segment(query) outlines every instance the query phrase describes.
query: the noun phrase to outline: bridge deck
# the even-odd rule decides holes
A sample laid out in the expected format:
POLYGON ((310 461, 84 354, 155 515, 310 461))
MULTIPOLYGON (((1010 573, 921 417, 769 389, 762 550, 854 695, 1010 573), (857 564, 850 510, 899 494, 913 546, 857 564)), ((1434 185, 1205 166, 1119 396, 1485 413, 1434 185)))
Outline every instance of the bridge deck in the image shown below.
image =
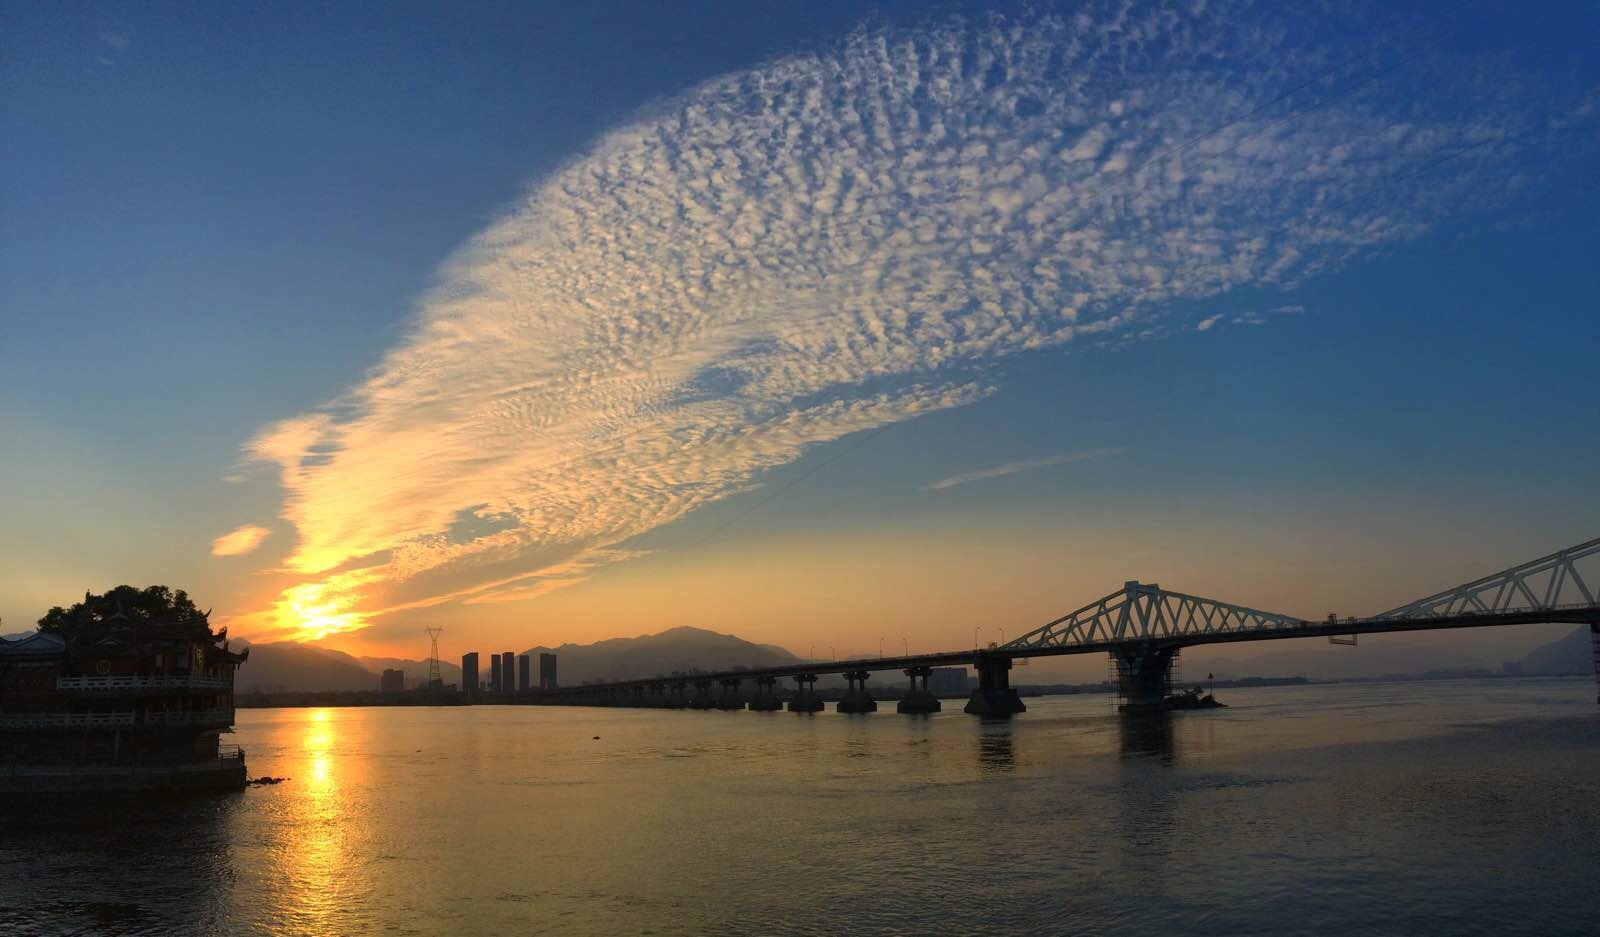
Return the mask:
POLYGON ((854 671, 896 671, 911 667, 973 665, 981 658, 1013 659, 1111 652, 1120 647, 1138 646, 1183 647, 1236 642, 1503 626, 1539 623, 1583 624, 1600 621, 1600 603, 1551 609, 1540 609, 1403 619, 1383 618, 1328 622, 1304 621, 1291 626, 1251 630, 1200 632, 1146 636, 1037 647, 998 646, 918 655, 811 662, 778 667, 742 669, 578 685, 547 691, 529 691, 526 695, 535 698, 558 698, 606 690, 729 679, 752 680, 763 676, 790 677, 802 674, 830 674, 854 671))

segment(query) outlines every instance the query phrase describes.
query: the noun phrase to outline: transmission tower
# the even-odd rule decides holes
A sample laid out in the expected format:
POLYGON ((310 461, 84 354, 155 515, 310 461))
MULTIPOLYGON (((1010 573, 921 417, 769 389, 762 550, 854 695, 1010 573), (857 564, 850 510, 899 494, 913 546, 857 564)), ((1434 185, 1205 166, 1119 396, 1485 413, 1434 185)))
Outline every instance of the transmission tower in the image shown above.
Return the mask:
POLYGON ((426 627, 425 630, 430 639, 431 647, 428 662, 427 688, 433 690, 442 688, 442 679, 440 671, 439 652, 439 635, 443 632, 443 627, 426 627))

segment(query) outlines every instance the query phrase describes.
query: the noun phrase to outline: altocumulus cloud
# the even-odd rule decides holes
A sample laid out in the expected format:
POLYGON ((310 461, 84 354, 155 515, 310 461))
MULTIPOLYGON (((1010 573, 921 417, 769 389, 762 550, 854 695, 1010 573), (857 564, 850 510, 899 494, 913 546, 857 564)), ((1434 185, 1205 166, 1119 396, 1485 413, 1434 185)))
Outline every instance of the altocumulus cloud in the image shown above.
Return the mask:
POLYGON ((1526 156, 1535 120, 1504 83, 1481 81, 1458 63, 1433 68, 1393 35, 1344 48, 1307 45, 1306 13, 1231 4, 1131 7, 1115 2, 1068 17, 939 21, 918 29, 862 29, 832 48, 714 79, 612 131, 529 193, 446 264, 405 338, 337 404, 263 428, 245 455, 278 466, 286 494, 282 514, 299 535, 287 567, 302 578, 276 606, 284 624, 315 616, 322 631, 359 627, 379 613, 455 600, 480 602, 536 596, 631 555, 627 540, 746 488, 818 443, 978 400, 993 390, 985 368, 999 358, 1076 341, 1116 343, 1162 334, 1164 307, 1246 285, 1287 285, 1425 232, 1448 213, 1496 203, 1506 195, 1506 165, 1526 156))

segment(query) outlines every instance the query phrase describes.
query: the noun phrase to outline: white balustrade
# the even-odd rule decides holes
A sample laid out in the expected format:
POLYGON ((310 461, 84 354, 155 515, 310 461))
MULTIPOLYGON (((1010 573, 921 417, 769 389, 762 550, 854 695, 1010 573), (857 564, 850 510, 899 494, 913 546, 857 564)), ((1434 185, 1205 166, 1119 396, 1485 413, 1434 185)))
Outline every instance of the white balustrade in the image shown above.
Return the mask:
POLYGON ((117 676, 98 676, 58 677, 57 688, 64 691, 101 691, 167 689, 203 689, 228 690, 232 683, 224 678, 188 675, 121 675, 117 676))
POLYGON ((134 721, 134 712, 118 712, 114 713, 33 713, 0 715, 0 728, 11 729, 34 729, 112 727, 133 725, 134 721))
POLYGON ((144 724, 159 725, 227 726, 234 722, 234 710, 206 710, 189 712, 150 712, 145 714, 144 724))

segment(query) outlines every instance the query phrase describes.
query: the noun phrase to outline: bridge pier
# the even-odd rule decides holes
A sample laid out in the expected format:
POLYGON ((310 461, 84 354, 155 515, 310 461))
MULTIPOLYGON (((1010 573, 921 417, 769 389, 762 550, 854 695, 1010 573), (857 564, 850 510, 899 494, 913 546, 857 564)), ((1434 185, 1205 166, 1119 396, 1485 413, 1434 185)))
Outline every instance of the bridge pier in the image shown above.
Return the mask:
POLYGON ((869 676, 868 670, 847 671, 844 675, 849 685, 845 695, 836 705, 836 712, 850 714, 862 714, 876 712, 877 704, 865 687, 865 682, 869 676))
POLYGON ((726 711, 741 710, 745 708, 745 703, 740 692, 741 682, 740 678, 725 678, 720 681, 722 693, 716 704, 717 709, 726 711))
POLYGON ((1600 619, 1591 620, 1589 624, 1594 665, 1597 683, 1597 705, 1600 705, 1600 619))
POLYGON ((773 676, 765 675, 756 678, 756 693, 749 702, 748 708, 753 711, 760 711, 767 712, 783 710, 783 703, 776 693, 775 686, 778 679, 773 676))
POLYGON ((814 685, 818 677, 814 674, 807 673, 793 676, 797 686, 795 697, 789 701, 787 709, 791 712, 815 713, 825 710, 825 703, 815 694, 814 685))
POLYGON ((975 662, 979 675, 979 686, 973 692, 963 711, 969 714, 984 716, 1008 716, 1027 711, 1018 694, 1009 684, 1009 674, 1012 664, 1010 657, 980 654, 975 662))
POLYGON ((1179 648, 1170 646, 1157 646, 1147 643, 1120 648, 1111 652, 1117 668, 1119 695, 1124 699, 1118 710, 1125 712, 1156 711, 1166 708, 1171 691, 1172 664, 1179 654, 1179 648))
POLYGON ((665 707, 671 709, 680 709, 687 708, 688 704, 684 691, 688 687, 684 681, 676 681, 668 686, 669 693, 664 703, 665 707))
POLYGON ((712 681, 703 679, 694 681, 696 693, 689 703, 690 708, 698 710, 708 710, 716 708, 717 700, 711 695, 712 681))
POLYGON ((931 673, 932 668, 928 666, 914 666, 903 670, 910 679, 909 691, 897 703, 897 712, 904 714, 929 714, 941 711, 942 707, 941 702, 927 689, 927 680, 931 673))

